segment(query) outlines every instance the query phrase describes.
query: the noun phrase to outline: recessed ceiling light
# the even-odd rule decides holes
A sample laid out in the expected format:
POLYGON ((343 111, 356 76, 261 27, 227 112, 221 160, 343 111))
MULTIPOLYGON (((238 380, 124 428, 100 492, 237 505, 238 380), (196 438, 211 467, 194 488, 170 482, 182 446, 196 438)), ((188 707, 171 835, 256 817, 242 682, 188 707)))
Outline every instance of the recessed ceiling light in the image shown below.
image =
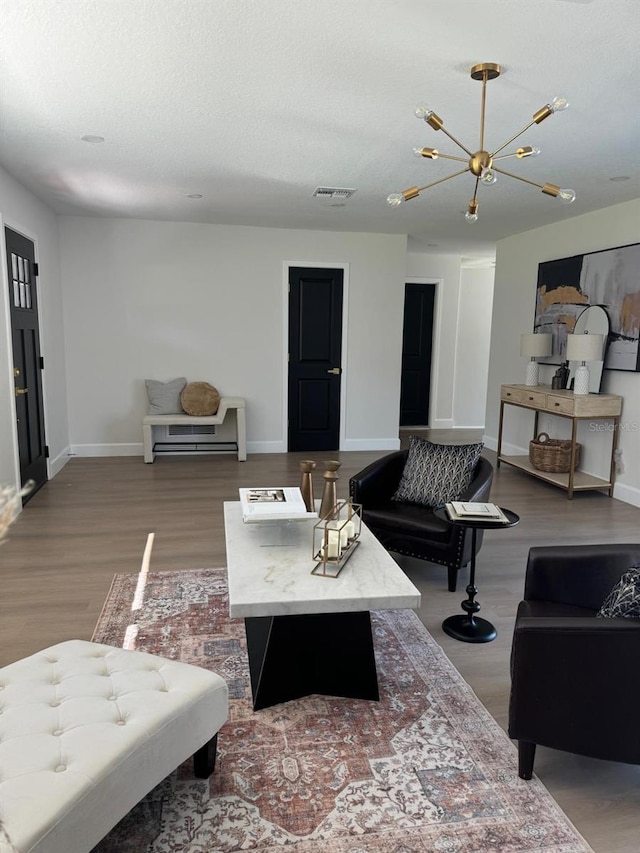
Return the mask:
POLYGON ((629 180, 629 176, 613 176, 615 177, 610 177, 609 180, 613 182, 620 182, 624 181, 629 180))
POLYGON ((98 135, 86 134, 81 137, 81 140, 90 143, 101 143, 105 141, 105 137, 98 135))
POLYGON ((199 193, 191 193, 186 196, 187 198, 194 199, 199 199, 203 198, 203 195, 199 193))

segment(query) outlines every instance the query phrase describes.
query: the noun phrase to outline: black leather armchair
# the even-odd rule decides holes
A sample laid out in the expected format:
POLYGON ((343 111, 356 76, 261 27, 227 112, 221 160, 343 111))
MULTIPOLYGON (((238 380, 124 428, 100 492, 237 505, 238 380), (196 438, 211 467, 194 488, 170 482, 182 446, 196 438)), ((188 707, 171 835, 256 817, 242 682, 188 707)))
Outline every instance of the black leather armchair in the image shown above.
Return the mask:
MULTIPOLYGON (((354 502, 363 505, 363 521, 387 550, 444 565, 448 568, 448 589, 455 592, 459 568, 468 563, 471 557, 471 529, 450 525, 436 518, 431 508, 418 505, 398 502, 390 500, 400 481, 408 453, 404 450, 395 452, 376 461, 350 479, 350 494, 354 502)), ((488 501, 493 475, 493 465, 482 456, 477 464, 471 485, 458 498, 464 501, 488 501)), ((476 553, 481 547, 483 531, 477 530, 476 553)))
POLYGON ((638 721, 640 702, 640 620, 621 618, 597 618, 596 614, 608 594, 624 572, 640 560, 640 543, 626 544, 537 547, 530 550, 526 572, 524 598, 517 611, 511 661, 512 679, 509 712, 509 736, 518 741, 520 778, 531 779, 537 744, 586 756, 640 765, 640 728, 638 721))

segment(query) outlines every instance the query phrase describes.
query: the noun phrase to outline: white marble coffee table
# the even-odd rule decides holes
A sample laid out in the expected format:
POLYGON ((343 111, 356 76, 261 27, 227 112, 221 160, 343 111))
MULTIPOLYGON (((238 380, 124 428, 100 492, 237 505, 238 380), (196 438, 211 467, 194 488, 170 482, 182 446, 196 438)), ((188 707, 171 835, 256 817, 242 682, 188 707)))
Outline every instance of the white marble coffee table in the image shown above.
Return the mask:
POLYGON ((421 594, 363 523, 358 548, 336 579, 309 574, 315 564, 312 558, 312 532, 314 520, 244 524, 239 501, 224 503, 230 616, 245 619, 252 688, 255 710, 312 693, 371 699, 379 698, 369 610, 418 608, 421 594))

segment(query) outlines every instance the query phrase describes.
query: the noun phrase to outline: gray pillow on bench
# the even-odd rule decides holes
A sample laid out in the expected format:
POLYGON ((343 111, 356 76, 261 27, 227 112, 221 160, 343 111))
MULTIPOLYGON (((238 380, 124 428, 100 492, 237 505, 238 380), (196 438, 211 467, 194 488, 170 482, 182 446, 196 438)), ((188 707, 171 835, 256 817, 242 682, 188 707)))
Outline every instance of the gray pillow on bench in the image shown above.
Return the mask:
POLYGON ((145 380, 145 384, 149 402, 148 409, 148 414, 152 415, 177 414, 183 413, 180 397, 182 391, 187 383, 186 377, 180 377, 165 383, 149 379, 145 380))

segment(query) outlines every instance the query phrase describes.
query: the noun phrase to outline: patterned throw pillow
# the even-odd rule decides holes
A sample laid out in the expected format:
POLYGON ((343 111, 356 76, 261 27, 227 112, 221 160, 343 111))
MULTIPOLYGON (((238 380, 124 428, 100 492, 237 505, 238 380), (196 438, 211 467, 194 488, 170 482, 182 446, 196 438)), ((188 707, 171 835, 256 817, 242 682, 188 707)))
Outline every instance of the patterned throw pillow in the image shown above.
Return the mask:
POLYGON ((187 382, 186 377, 181 377, 165 383, 154 380, 147 379, 145 382, 149 403, 148 408, 148 414, 153 415, 158 415, 183 413, 180 397, 181 393, 187 382))
POLYGON ((611 618, 619 617, 636 619, 640 619, 640 566, 631 567, 627 572, 623 573, 620 579, 613 588, 603 603, 597 615, 598 617, 611 618))
POLYGON ((483 443, 460 445, 447 445, 435 444, 425 439, 412 435, 409 440, 409 450, 402 477, 392 500, 419 504, 433 507, 458 498, 470 485, 483 448, 483 443))

